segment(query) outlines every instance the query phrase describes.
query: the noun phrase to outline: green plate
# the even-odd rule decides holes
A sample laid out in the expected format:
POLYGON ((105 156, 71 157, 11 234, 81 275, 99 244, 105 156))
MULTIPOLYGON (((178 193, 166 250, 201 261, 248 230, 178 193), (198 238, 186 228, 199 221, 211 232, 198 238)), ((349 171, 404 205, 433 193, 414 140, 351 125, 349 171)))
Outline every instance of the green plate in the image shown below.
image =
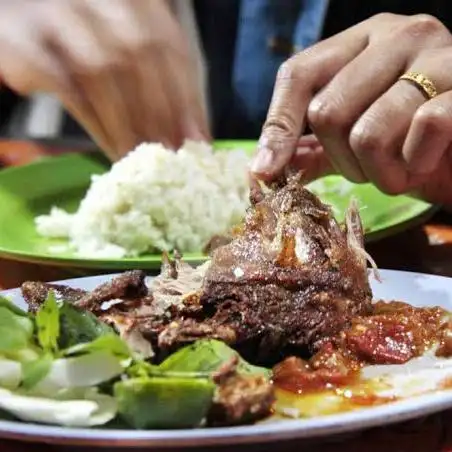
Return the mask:
MULTIPOLYGON (((72 153, 56 157, 43 159, 29 165, 7 169, 0 171, 0 256, 22 261, 80 268, 121 270, 134 268, 155 269, 160 266, 161 258, 160 254, 144 255, 138 258, 126 258, 117 260, 80 258, 71 253, 53 254, 48 250, 62 242, 40 237, 36 232, 33 219, 38 215, 47 213, 53 204, 71 211, 75 211, 89 184, 91 174, 102 173, 108 169, 108 163, 99 153, 72 153)), ((349 202, 350 196, 356 196, 362 208, 362 217, 368 240, 391 234, 425 219, 433 211, 429 204, 404 196, 390 197, 383 194, 370 185, 352 185, 339 176, 330 176, 314 183, 314 192, 320 188, 323 193, 322 199, 331 205, 341 218, 349 202)), ((222 141, 215 144, 223 149, 242 148, 251 154, 255 148, 255 141, 222 141)), ((185 255, 186 260, 195 263, 203 261, 204 256, 199 253, 185 255)))

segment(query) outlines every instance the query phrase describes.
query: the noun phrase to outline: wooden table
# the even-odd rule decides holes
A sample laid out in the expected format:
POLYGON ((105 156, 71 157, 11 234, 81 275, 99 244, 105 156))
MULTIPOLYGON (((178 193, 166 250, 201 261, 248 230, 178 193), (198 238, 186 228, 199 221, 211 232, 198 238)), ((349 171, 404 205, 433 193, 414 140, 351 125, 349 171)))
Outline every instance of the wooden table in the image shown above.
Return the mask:
MULTIPOLYGON (((307 451, 326 452, 341 451, 352 452, 395 451, 424 452, 452 452, 452 410, 399 425, 368 430, 343 436, 311 441, 280 442, 273 445, 237 447, 234 451, 263 451, 300 452, 307 451)), ((452 216, 440 211, 423 225, 369 245, 368 250, 375 259, 380 268, 398 269, 452 276, 452 216)), ((53 280, 75 275, 74 272, 57 268, 17 263, 0 259, 0 288, 8 288, 17 286, 25 279, 53 280)), ((18 141, 0 141, 0 167, 24 164, 46 155, 66 151, 61 146, 53 147, 18 141)), ((51 446, 44 446, 9 441, 0 443, 0 452, 29 450, 34 451, 74 451, 80 449, 51 446)), ((232 448, 214 448, 220 451, 228 451, 232 448)))

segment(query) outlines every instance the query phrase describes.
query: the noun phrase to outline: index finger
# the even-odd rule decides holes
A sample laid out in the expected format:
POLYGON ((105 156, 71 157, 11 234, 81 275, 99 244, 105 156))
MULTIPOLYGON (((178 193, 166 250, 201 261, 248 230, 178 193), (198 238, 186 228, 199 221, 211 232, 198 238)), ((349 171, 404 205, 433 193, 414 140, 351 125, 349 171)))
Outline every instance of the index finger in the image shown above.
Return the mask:
POLYGON ((259 141, 257 153, 251 165, 251 171, 256 177, 265 181, 272 181, 281 174, 285 166, 289 163, 296 148, 297 142, 305 127, 307 108, 315 93, 328 83, 340 69, 359 54, 367 46, 368 40, 367 28, 358 25, 297 54, 285 62, 279 69, 271 102, 265 123, 259 141))

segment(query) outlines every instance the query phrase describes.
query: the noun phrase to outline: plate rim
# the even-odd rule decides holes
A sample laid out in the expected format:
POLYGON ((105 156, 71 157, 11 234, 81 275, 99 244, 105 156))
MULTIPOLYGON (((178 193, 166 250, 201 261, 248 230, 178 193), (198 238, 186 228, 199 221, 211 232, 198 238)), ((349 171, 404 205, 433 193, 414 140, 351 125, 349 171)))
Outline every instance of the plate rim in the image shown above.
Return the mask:
MULTIPOLYGON (((393 403, 344 413, 322 416, 306 419, 286 420, 235 427, 204 429, 166 430, 135 430, 88 428, 72 428, 34 424, 16 421, 0 421, 0 437, 28 441, 37 441, 48 444, 121 447, 194 447, 218 445, 234 445, 250 443, 268 443, 281 440, 316 438, 336 435, 349 432, 406 421, 452 408, 452 388, 413 397, 393 403)), ((452 278, 444 276, 405 271, 380 269, 384 281, 386 275, 389 279, 402 275, 409 278, 424 277, 445 281, 452 286, 452 278)), ((79 287, 86 284, 88 280, 101 282, 111 278, 114 274, 101 275, 67 279, 55 282, 79 287)), ((18 288, 0 291, 2 295, 18 294, 18 288)))

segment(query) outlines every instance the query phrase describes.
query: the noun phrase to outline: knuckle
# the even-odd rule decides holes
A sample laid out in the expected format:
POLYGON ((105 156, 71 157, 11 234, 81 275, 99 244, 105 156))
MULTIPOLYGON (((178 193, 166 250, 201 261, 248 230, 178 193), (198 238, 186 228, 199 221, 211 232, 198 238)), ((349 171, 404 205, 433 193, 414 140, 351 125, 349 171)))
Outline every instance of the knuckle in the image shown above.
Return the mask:
POLYGON ((387 145, 385 141, 384 136, 379 130, 367 123, 363 124, 358 123, 350 132, 349 141, 350 146, 358 158, 361 159, 365 156, 367 156, 371 153, 381 152, 381 150, 385 149, 387 145))
POLYGON ((122 54, 135 54, 148 47, 149 43, 144 37, 139 35, 135 33, 120 33, 116 42, 116 51, 122 54))
POLYGON ((440 20, 435 17, 428 14, 418 14, 411 17, 405 24, 404 28, 405 32, 413 36, 418 37, 423 37, 432 35, 440 33, 445 33, 449 34, 446 27, 444 26, 440 20))
POLYGON ((321 130, 327 128, 340 129, 346 126, 348 121, 344 112, 345 111, 342 105, 338 102, 332 99, 327 100, 318 96, 312 100, 308 107, 307 116, 309 124, 315 129, 321 130))
POLYGON ((297 121, 289 111, 282 111, 277 115, 269 114, 263 126, 262 132, 267 136, 286 138, 294 136, 294 132, 297 128, 297 121))
POLYGON ((277 72, 277 80, 281 80, 292 79, 296 77, 296 67, 295 58, 291 57, 280 65, 277 72))
POLYGON ((446 107, 442 105, 431 105, 425 104, 416 111, 413 120, 414 123, 423 130, 431 131, 435 131, 440 130, 447 126, 448 120, 450 113, 446 107))
POLYGON ((86 55, 83 56, 79 55, 73 57, 76 71, 84 75, 89 76, 97 76, 103 74, 111 70, 120 63, 118 59, 110 57, 106 55, 98 53, 94 53, 88 56, 86 55))
POLYGON ((382 23, 392 22, 397 19, 401 17, 400 16, 396 14, 387 12, 383 12, 375 15, 370 19, 375 22, 382 23))
POLYGON ((305 83, 312 78, 312 72, 309 67, 311 65, 306 64, 307 58, 302 52, 298 54, 293 56, 281 64, 278 70, 276 79, 278 83, 283 83, 297 81, 302 81, 305 83))

